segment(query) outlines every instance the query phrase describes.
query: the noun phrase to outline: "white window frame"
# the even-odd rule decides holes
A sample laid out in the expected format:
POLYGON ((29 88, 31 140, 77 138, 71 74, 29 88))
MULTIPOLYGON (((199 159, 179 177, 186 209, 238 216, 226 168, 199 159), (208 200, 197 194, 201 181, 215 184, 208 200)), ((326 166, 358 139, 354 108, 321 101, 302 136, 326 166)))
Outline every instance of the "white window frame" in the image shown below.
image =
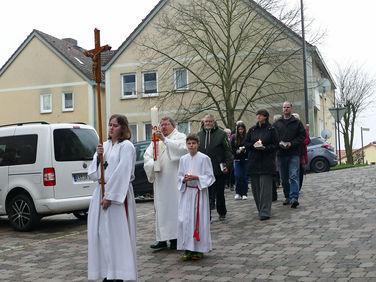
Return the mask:
POLYGON ((131 130, 132 135, 132 139, 134 135, 135 137, 135 141, 134 143, 138 142, 138 124, 136 123, 130 123, 129 126, 131 130), (136 127, 136 129, 134 132, 131 127, 134 126, 136 127))
POLYGON ((137 77, 136 73, 123 73, 125 74, 121 74, 121 87, 122 91, 121 94, 121 99, 137 98, 137 77), (127 76, 131 76, 129 75, 134 75, 135 79, 135 89, 133 90, 131 95, 127 94, 124 94, 124 77, 127 76))
POLYGON ((151 139, 146 139, 146 125, 150 125, 151 128, 151 122, 146 122, 144 123, 143 124, 143 140, 149 140, 151 139))
MULTIPOLYGON (((190 134, 190 122, 189 121, 187 122, 180 122, 183 123, 187 123, 188 134, 189 132, 190 134)), ((179 128, 179 126, 178 128, 179 124, 180 123, 177 123, 176 128, 180 129, 179 128)), ((180 130, 179 132, 181 132, 180 130)))
POLYGON ((63 92, 62 95, 62 111, 65 112, 69 112, 74 111, 74 93, 72 92, 63 92), (65 102, 66 100, 65 94, 66 95, 67 94, 71 94, 72 96, 72 108, 66 108, 65 102))
POLYGON ((142 75, 142 89, 143 97, 151 97, 158 96, 158 72, 156 71, 150 71, 148 72, 143 72, 142 75), (145 85, 144 77, 146 74, 150 74, 151 73, 155 73, 156 75, 156 92, 154 93, 145 93, 145 87, 144 83, 145 85))
POLYGON ((188 74, 188 70, 184 68, 177 68, 179 69, 174 69, 174 90, 177 92, 183 92, 189 90, 189 85, 188 74), (177 72, 182 70, 185 70, 186 74, 186 83, 187 81, 185 88, 177 88, 177 72))
POLYGON ((40 94, 40 113, 52 113, 52 94, 40 94), (44 104, 44 97, 46 97, 49 96, 50 98, 50 103, 49 108, 51 109, 46 109, 45 105, 44 104))

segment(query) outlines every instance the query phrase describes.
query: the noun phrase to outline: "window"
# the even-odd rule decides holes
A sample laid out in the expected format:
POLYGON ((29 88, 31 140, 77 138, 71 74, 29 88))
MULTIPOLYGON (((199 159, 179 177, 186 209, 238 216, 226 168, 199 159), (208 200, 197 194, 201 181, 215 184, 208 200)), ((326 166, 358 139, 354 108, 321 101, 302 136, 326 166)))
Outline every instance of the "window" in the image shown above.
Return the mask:
POLYGON ((55 161, 67 161, 88 160, 92 160, 98 143, 98 137, 94 130, 89 129, 69 128, 63 129, 55 129, 53 133, 54 139, 54 143, 55 161))
POLYGON ((325 142, 324 140, 319 137, 317 138, 311 138, 311 142, 309 144, 310 146, 315 145, 324 144, 325 142))
POLYGON ((72 111, 74 110, 73 93, 63 93, 62 96, 62 111, 72 111))
POLYGON ((145 144, 138 144, 135 146, 136 152, 136 161, 143 161, 144 159, 143 157, 145 152, 147 149, 149 145, 149 143, 145 144))
POLYGON ((38 137, 35 133, 31 135, 24 135, 5 137, 0 138, 0 166, 22 165, 27 164, 32 164, 36 162, 37 144, 38 137))
POLYGON ((51 113, 52 111, 52 95, 50 94, 41 94, 40 97, 40 113, 51 113))
POLYGON ((145 123, 144 126, 144 140, 151 140, 152 138, 152 128, 151 123, 145 123))
POLYGON ((125 74, 123 75, 122 76, 122 98, 136 97, 137 96, 136 87, 136 74, 125 74))
POLYGON ((137 124, 130 124, 129 127, 130 125, 131 135, 131 140, 129 140, 133 143, 136 143, 138 139, 137 137, 138 135, 137 128, 137 124))
POLYGON ((183 91, 188 90, 188 71, 185 69, 175 69, 174 72, 174 90, 179 91, 183 91))
POLYGON ((157 72, 149 72, 148 73, 144 73, 142 74, 143 90, 143 96, 157 96, 158 94, 158 93, 157 72))
POLYGON ((180 122, 182 123, 178 123, 177 127, 179 132, 181 132, 187 135, 189 134, 190 130, 190 126, 189 122, 180 122))

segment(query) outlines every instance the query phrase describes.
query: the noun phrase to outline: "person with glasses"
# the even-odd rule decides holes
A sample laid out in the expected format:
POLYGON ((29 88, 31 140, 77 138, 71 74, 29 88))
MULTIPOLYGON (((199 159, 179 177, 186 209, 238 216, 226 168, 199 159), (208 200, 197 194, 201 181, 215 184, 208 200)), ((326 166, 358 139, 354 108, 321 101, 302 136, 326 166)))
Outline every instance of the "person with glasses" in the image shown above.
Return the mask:
POLYGON ((177 177, 180 157, 184 155, 188 152, 186 145, 186 135, 177 131, 175 121, 169 117, 165 117, 161 119, 160 128, 156 131, 156 135, 159 139, 158 146, 158 157, 160 164, 160 172, 154 172, 154 144, 152 141, 144 154, 144 169, 148 178, 149 182, 153 183, 155 215, 156 241, 150 246, 153 250, 157 250, 167 248, 167 241, 170 241, 170 249, 176 249, 177 245, 177 232, 179 192, 177 188, 177 177))

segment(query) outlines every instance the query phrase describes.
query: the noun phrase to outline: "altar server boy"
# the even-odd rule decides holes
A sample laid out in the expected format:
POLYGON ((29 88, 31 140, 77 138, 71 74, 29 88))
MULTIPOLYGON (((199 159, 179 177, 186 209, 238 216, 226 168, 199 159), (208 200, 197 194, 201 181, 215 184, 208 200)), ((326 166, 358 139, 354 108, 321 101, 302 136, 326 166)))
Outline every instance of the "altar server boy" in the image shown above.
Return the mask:
POLYGON ((178 218, 178 234, 177 249, 186 251, 183 255, 183 260, 198 260, 204 257, 202 253, 209 252, 212 248, 210 229, 210 212, 208 187, 214 183, 215 179, 210 158, 206 155, 198 151, 199 143, 199 137, 195 134, 189 134, 186 139, 186 142, 189 153, 181 157, 179 165, 178 176, 178 188, 181 193, 179 201, 178 218))

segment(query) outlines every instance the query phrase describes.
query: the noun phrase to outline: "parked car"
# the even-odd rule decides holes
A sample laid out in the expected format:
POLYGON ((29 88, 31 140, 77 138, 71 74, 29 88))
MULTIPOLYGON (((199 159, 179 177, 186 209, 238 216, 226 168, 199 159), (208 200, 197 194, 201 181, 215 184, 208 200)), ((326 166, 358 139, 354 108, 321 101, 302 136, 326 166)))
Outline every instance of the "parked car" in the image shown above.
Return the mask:
POLYGON ((337 165, 337 156, 334 152, 334 148, 327 142, 323 138, 319 137, 311 137, 311 143, 307 145, 308 157, 308 161, 307 170, 317 172, 315 173, 328 171, 331 167, 337 165))
POLYGON ((0 215, 7 215, 12 226, 18 231, 28 231, 36 227, 42 217, 62 213, 73 213, 77 218, 85 217, 96 184, 88 178, 87 171, 98 143, 98 135, 93 127, 82 124, 50 124, 46 122, 27 122, 25 123, 9 124, 0 126, 0 215))
POLYGON ((146 150, 150 144, 151 140, 147 141, 141 141, 134 144, 136 151, 136 155, 135 176, 135 180, 132 182, 135 196, 138 201, 144 200, 148 200, 152 199, 153 193, 153 184, 148 181, 146 174, 143 167, 144 163, 143 155, 146 150))

